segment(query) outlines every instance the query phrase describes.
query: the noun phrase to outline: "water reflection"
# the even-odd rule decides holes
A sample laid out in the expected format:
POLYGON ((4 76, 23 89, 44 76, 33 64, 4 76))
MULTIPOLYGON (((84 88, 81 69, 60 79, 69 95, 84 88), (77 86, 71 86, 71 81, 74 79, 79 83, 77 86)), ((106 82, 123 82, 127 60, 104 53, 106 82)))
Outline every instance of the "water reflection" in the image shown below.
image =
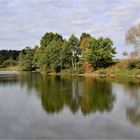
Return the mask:
POLYGON ((127 117, 132 124, 136 126, 140 127, 140 90, 139 86, 134 85, 130 85, 132 86, 127 87, 126 91, 128 91, 125 93, 129 93, 131 97, 132 100, 133 98, 134 102, 133 106, 128 107, 126 111, 127 117))
POLYGON ((120 77, 118 78, 114 78, 113 81, 119 83, 123 84, 123 88, 124 92, 123 93, 127 95, 129 95, 129 96, 131 99, 130 104, 134 103, 133 104, 133 105, 126 107, 126 116, 130 123, 136 126, 140 127, 140 79, 133 77, 124 77, 120 78, 120 77))
POLYGON ((128 107, 126 110, 126 114, 129 120, 133 125, 140 126, 140 90, 139 83, 140 85, 140 80, 135 78, 116 78, 111 81, 110 80, 108 81, 104 79, 98 79, 74 77, 70 77, 48 76, 42 76, 41 74, 37 73, 36 74, 30 73, 26 73, 18 76, 20 76, 20 81, 21 85, 27 84, 28 88, 28 89, 32 89, 34 87, 38 92, 38 96, 41 100, 42 106, 47 113, 57 113, 61 111, 66 106, 70 109, 72 113, 76 113, 80 110, 84 115, 91 113, 100 112, 110 112, 113 107, 113 104, 116 98, 114 94, 112 94, 112 81, 115 82, 123 84, 123 87, 125 91, 125 93, 130 95, 133 100, 134 98, 134 106, 128 107))
POLYGON ((44 76, 38 73, 23 72, 21 73, 0 73, 0 111, 1 115, 0 124, 0 137, 5 138, 22 139, 30 139, 53 138, 64 139, 68 138, 73 139, 78 139, 82 138, 89 139, 95 138, 100 139, 106 138, 107 139, 132 139, 139 139, 140 137, 140 80, 132 78, 121 78, 109 79, 99 78, 97 79, 72 76, 63 77, 55 76, 44 76))
POLYGON ((80 109, 84 115, 85 114, 98 111, 102 112, 107 111, 111 111, 111 110, 113 106, 113 102, 115 98, 111 91, 111 87, 110 83, 106 83, 105 81, 94 81, 91 79, 71 78, 73 77, 66 79, 67 78, 55 77, 47 77, 37 84, 38 85, 37 89, 38 89, 41 95, 42 104, 47 113, 53 113, 58 112, 63 109, 64 106, 68 106, 73 113, 77 112, 80 109))
POLYGON ((43 108, 46 112, 47 114, 58 113, 64 109, 64 107, 67 107, 74 114, 80 111, 81 111, 83 115, 86 115, 90 113, 103 112, 111 112, 113 108, 115 100, 117 100, 117 99, 116 95, 112 93, 112 87, 113 89, 112 83, 118 83, 123 84, 124 93, 130 96, 130 98, 134 101, 134 105, 132 106, 126 107, 126 115, 128 119, 132 124, 140 127, 140 88, 139 83, 140 85, 140 81, 139 79, 131 78, 117 78, 109 80, 103 79, 98 79, 79 77, 70 77, 48 76, 44 76, 38 73, 22 72, 23 73, 0 74, 0 85, 15 84, 15 83, 20 84, 21 87, 27 87, 27 90, 30 91, 34 88, 37 92, 37 95, 41 102, 43 108))
MULTIPOLYGON (((38 96, 41 100, 42 106, 47 113, 57 113, 61 111, 64 107, 68 107, 72 113, 76 113, 80 110, 84 115, 94 112, 103 112, 105 111, 110 112, 113 107, 113 103, 115 99, 115 95, 112 94, 112 87, 111 82, 107 82, 104 80, 94 80, 91 78, 69 77, 49 76, 44 76, 38 73, 24 73, 20 74, 14 76, 16 80, 8 80, 4 82, 16 82, 20 82, 21 87, 25 86, 26 85, 29 91, 33 88, 37 90, 38 96)), ((1 78, 0 82, 3 82, 1 78)))

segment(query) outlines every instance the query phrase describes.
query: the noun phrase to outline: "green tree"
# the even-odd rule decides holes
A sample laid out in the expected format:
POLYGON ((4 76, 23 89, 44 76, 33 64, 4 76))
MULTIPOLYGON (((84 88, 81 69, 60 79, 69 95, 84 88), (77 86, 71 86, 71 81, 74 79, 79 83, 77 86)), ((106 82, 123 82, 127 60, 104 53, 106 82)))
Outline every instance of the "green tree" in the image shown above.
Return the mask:
POLYGON ((43 53, 45 49, 41 47, 40 47, 36 49, 35 52, 33 60, 33 63, 35 66, 40 68, 41 66, 41 58, 43 53))
POLYGON ((2 66, 6 67, 11 66, 16 66, 18 64, 17 61, 16 61, 11 58, 12 59, 9 59, 5 60, 2 64, 2 66))
POLYGON ((91 38, 91 35, 87 33, 82 33, 80 37, 80 46, 82 41, 84 38, 91 38))
POLYGON ((60 41, 53 40, 47 47, 46 49, 45 47, 44 53, 43 53, 40 61, 41 65, 43 68, 44 69, 49 72, 60 72, 61 70, 61 48, 62 42, 60 41))
POLYGON ((34 63, 37 67, 41 67, 39 68, 44 69, 48 71, 57 71, 55 72, 61 71, 57 69, 61 69, 62 65, 62 61, 60 60, 61 54, 60 49, 62 45, 63 39, 61 35, 57 33, 51 33, 53 32, 48 33, 48 31, 42 38, 40 42, 41 46, 42 47, 37 48, 35 52, 34 59, 34 63))
POLYGON ((22 68, 24 70, 30 70, 28 71, 32 70, 33 64, 34 53, 33 49, 29 48, 31 47, 27 47, 21 51, 19 55, 19 64, 22 68))
POLYGON ((127 55, 128 57, 128 53, 129 52, 125 51, 121 54, 126 57, 127 55))
POLYGON ((61 54, 61 58, 62 68, 64 69, 68 69, 72 66, 71 59, 72 54, 71 49, 67 40, 64 40, 63 44, 62 45, 61 54))
POLYGON ((91 37, 87 37, 89 36, 85 37, 81 40, 80 47, 80 49, 83 50, 88 47, 89 43, 91 39, 91 37))
POLYGON ((68 41, 68 46, 70 47, 71 53, 71 58, 72 68, 76 70, 77 64, 77 63, 79 60, 79 56, 81 53, 80 54, 79 40, 75 35, 71 35, 68 41))
POLYGON ((115 53, 116 55, 115 48, 113 48, 113 41, 112 43, 111 39, 107 38, 102 38, 102 37, 98 39, 92 38, 92 39, 89 44, 85 51, 84 57, 86 61, 88 61, 95 69, 99 67, 100 68, 109 66, 111 63, 112 65, 113 59, 112 59, 114 55, 115 53))
POLYGON ((62 41, 63 39, 61 35, 57 33, 51 33, 53 32, 48 33, 48 31, 42 38, 40 42, 41 46, 42 47, 46 48, 51 42, 51 41, 55 41, 53 40, 58 41, 62 41))

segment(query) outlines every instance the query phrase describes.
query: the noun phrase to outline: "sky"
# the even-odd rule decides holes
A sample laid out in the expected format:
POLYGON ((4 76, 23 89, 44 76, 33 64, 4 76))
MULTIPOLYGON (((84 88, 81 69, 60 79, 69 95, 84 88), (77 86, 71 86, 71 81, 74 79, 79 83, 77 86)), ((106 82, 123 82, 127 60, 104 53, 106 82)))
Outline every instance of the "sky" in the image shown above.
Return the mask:
POLYGON ((0 49, 22 49, 27 46, 31 46, 32 47, 39 44, 41 37, 47 32, 57 32, 61 34, 67 39, 71 34, 75 34, 78 38, 82 32, 86 32, 91 34, 92 36, 99 37, 110 37, 113 41, 118 53, 116 56, 118 58, 122 57, 122 52, 126 51, 131 52, 132 50, 132 46, 126 46, 125 41, 125 34, 128 29, 133 25, 140 22, 140 0, 0 0, 0 49))

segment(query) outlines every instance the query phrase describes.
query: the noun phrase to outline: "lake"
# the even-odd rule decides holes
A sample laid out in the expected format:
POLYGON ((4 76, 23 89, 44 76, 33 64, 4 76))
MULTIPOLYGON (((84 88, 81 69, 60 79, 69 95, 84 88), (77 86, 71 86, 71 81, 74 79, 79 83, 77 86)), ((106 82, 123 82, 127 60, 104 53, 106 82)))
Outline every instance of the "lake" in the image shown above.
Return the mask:
POLYGON ((112 79, 98 78, 83 77, 69 76, 62 77, 56 76, 44 76, 38 73, 32 72, 0 72, 0 138, 11 139, 44 139, 48 138, 53 139, 100 139, 104 138, 109 139, 140 139, 140 79, 130 78, 116 78, 112 79))

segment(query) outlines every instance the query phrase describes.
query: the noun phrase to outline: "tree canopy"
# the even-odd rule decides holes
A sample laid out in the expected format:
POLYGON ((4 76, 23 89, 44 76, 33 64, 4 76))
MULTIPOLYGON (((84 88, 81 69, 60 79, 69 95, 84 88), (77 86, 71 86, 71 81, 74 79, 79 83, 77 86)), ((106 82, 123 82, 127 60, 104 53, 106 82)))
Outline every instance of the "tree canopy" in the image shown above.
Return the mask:
POLYGON ((116 54, 114 46, 113 48, 113 43, 111 39, 109 38, 102 38, 104 37, 96 38, 91 36, 90 34, 86 33, 82 33, 80 37, 81 38, 76 37, 73 33, 66 41, 61 35, 57 33, 48 32, 41 38, 40 43, 40 47, 34 47, 34 49, 29 48, 31 47, 26 47, 26 48, 22 50, 19 56, 19 64, 27 70, 31 70, 33 66, 43 70, 47 72, 60 72, 63 70, 67 70, 71 72, 75 72, 80 73, 85 71, 83 71, 84 63, 86 62, 90 64, 94 69, 107 67, 108 66, 112 64, 114 55, 116 54))
POLYGON ((83 58, 84 56, 85 60, 89 62, 95 69, 99 67, 100 68, 106 67, 110 65, 110 63, 111 65, 113 61, 112 59, 114 55, 115 54, 116 54, 115 48, 113 48, 113 42, 108 38, 102 38, 102 37, 98 39, 94 38, 91 39, 86 49, 83 58))
POLYGON ((33 65, 33 61, 34 53, 33 49, 29 48, 31 47, 27 47, 21 51, 19 55, 19 64, 23 69, 24 70, 32 70, 33 65))

